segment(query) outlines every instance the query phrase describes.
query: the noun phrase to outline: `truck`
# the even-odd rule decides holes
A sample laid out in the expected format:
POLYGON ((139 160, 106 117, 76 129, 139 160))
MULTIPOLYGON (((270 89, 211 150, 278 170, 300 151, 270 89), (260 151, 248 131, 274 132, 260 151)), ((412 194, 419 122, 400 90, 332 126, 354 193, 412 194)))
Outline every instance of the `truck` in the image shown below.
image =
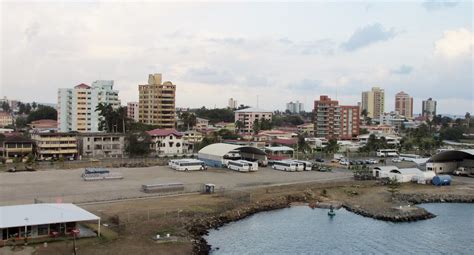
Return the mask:
POLYGON ((471 168, 461 167, 457 168, 457 169, 453 171, 453 175, 460 176, 474 177, 474 173, 471 168))

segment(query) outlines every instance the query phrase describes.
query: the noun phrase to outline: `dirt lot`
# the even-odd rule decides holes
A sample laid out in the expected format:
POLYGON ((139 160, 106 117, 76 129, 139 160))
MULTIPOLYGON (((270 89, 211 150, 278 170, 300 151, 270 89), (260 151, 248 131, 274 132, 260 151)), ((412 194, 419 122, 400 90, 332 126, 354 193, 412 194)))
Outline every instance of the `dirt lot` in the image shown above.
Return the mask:
POLYGON ((140 191, 141 184, 149 184, 179 182, 186 184, 192 189, 198 189, 202 183, 215 183, 217 189, 223 188, 228 189, 242 189, 286 183, 297 183, 311 181, 327 182, 333 180, 348 180, 352 175, 348 170, 335 170, 331 173, 325 173, 313 171, 297 172, 286 172, 274 170, 270 168, 260 168, 258 172, 250 173, 241 173, 223 169, 212 168, 206 171, 195 171, 183 172, 175 171, 165 166, 157 166, 145 168, 121 168, 111 169, 112 172, 122 173, 124 180, 94 181, 84 182, 81 177, 82 169, 39 171, 34 172, 0 173, 0 183, 1 187, 0 198, 0 205, 6 205, 32 203, 35 198, 45 202, 72 202, 77 203, 140 197, 148 195, 140 191))

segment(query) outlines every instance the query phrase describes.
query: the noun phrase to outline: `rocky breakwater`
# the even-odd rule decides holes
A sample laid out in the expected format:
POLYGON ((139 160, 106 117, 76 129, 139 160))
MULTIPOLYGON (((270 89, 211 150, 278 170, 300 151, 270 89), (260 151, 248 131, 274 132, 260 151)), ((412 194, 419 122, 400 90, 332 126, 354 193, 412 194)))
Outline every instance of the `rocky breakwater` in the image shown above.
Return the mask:
POLYGON ((363 207, 355 204, 348 203, 344 203, 343 207, 347 210, 362 216, 384 221, 397 222, 409 222, 428 219, 436 217, 435 215, 429 212, 423 208, 418 207, 409 205, 388 207, 386 208, 372 208, 367 206, 363 207))
POLYGON ((474 194, 462 194, 430 193, 400 193, 402 194, 397 194, 396 198, 401 201, 406 201, 414 204, 429 203, 440 203, 444 202, 455 203, 474 203, 474 194))
POLYGON ((216 229, 228 223, 240 220, 256 213, 290 207, 293 202, 307 202, 314 198, 314 194, 306 192, 304 194, 298 195, 290 195, 263 201, 259 201, 227 211, 223 213, 204 218, 194 219, 186 225, 186 229, 190 234, 193 241, 193 254, 209 254, 211 247, 207 242, 204 236, 208 234, 208 229, 216 229))

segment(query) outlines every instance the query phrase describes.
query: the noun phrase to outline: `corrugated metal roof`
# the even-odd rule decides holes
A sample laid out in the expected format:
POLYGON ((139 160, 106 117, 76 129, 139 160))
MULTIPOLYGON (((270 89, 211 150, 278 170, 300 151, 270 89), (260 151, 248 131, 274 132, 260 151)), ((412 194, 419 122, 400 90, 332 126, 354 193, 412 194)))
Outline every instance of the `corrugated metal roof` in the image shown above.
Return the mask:
POLYGON ((73 204, 54 204, 46 203, 44 204, 33 204, 9 206, 4 206, 0 207, 0 228, 18 227, 28 225, 37 225, 58 223, 86 221, 99 220, 99 217, 73 204))
POLYGON ((462 160, 466 158, 470 158, 470 159, 474 158, 474 149, 465 149, 463 150, 451 150, 443 151, 434 155, 430 158, 429 158, 427 162, 438 162, 455 161, 462 160))
POLYGON ((282 151, 294 151, 294 149, 290 147, 286 146, 273 146, 271 147, 265 147, 265 149, 273 152, 282 151))

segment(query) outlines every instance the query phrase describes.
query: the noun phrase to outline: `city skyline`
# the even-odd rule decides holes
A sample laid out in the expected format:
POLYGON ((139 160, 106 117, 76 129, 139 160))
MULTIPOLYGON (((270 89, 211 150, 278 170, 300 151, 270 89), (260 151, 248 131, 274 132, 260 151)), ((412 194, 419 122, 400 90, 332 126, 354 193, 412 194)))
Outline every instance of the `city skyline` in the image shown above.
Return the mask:
POLYGON ((472 30, 472 3, 463 1, 448 6, 429 2, 391 3, 311 3, 287 4, 282 3, 186 4, 159 3, 155 2, 121 4, 112 2, 66 3, 28 3, 29 8, 24 8, 25 2, 1 2, 2 19, 1 76, 0 96, 29 101, 56 103, 56 89, 104 79, 114 80, 122 102, 138 101, 137 85, 143 83, 143 77, 150 73, 162 73, 177 86, 176 107, 226 107, 228 98, 234 97, 241 104, 256 106, 258 96, 259 108, 271 110, 284 110, 286 101, 297 100, 309 106, 321 95, 328 95, 332 98, 353 105, 361 101, 360 93, 378 85, 385 90, 385 112, 395 110, 393 99, 397 92, 404 91, 414 98, 414 114, 421 114, 422 101, 430 97, 436 100, 439 113, 462 114, 473 111, 472 48, 474 37, 472 30), (133 20, 123 19, 129 11, 143 14, 133 20), (276 22, 283 16, 289 21, 284 24, 276 22), (18 24, 12 21, 17 17, 24 17, 18 24), (248 17, 234 21, 235 16, 248 17), (208 19, 197 19, 204 14, 208 19), (165 22, 172 16, 173 23, 165 22))

